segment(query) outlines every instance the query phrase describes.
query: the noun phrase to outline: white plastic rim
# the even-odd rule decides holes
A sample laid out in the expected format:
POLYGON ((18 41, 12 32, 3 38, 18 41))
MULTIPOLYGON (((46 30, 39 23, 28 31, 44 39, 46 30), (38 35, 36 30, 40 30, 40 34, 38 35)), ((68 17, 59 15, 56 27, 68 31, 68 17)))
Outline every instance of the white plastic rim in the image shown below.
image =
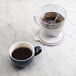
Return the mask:
POLYGON ((64 39, 64 35, 66 35, 64 34, 64 31, 61 32, 58 37, 49 37, 49 39, 48 39, 48 37, 45 37, 46 34, 43 31, 40 31, 40 33, 37 36, 35 36, 35 41, 40 42, 43 44, 47 46, 55 46, 58 45, 63 42, 63 39, 64 39), (50 41, 49 40, 50 40, 50 41), (48 42, 49 41, 49 42, 48 42))

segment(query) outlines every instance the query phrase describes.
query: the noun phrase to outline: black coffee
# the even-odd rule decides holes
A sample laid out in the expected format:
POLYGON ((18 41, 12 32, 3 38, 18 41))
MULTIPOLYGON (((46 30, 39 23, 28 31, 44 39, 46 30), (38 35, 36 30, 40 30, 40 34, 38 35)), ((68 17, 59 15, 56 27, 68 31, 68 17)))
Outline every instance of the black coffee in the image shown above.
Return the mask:
MULTIPOLYGON (((56 12, 46 12, 41 18, 41 23, 44 27, 48 28, 52 28, 50 27, 51 25, 50 24, 54 25, 53 24, 59 23, 64 20, 64 17, 60 14, 56 12)), ((58 27, 60 26, 51 26, 54 28, 58 27)))
POLYGON ((23 60, 28 58, 32 55, 32 51, 28 48, 23 47, 19 48, 18 48, 13 51, 12 56, 13 57, 16 59, 21 60, 23 60))

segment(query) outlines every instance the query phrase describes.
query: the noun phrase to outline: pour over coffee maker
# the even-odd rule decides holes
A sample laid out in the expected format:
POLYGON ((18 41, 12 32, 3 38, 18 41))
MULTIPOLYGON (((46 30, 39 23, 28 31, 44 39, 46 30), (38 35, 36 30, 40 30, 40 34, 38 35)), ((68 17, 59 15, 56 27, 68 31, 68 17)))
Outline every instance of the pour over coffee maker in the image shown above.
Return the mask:
POLYGON ((40 30, 39 36, 38 34, 35 38, 36 41, 40 41, 42 43, 46 45, 57 45, 58 44, 63 40, 64 36, 63 28, 65 19, 66 17, 66 13, 65 9, 55 4, 50 4, 43 6, 40 11, 35 14, 34 19, 34 20, 38 26, 39 25, 41 28, 41 32, 40 30))

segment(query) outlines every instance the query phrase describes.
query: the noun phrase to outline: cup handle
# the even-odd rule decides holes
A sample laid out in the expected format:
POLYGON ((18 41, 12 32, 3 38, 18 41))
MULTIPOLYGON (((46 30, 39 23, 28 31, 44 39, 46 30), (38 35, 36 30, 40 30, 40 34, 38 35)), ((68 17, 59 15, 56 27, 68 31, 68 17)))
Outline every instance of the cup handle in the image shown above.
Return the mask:
POLYGON ((41 53, 42 52, 42 48, 39 46, 37 46, 33 49, 35 49, 35 56, 41 53))

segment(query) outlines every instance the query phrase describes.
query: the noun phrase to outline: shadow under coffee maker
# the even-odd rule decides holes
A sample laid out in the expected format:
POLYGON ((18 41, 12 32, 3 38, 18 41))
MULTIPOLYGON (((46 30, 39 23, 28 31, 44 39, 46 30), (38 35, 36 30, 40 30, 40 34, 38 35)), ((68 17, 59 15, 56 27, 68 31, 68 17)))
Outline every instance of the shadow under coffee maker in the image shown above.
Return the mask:
POLYGON ((36 41, 40 41, 42 43, 46 45, 55 45, 60 44, 64 37, 63 26, 64 26, 64 22, 66 17, 66 13, 65 9, 55 4, 50 4, 43 6, 40 11, 35 14, 34 19, 34 20, 38 26, 39 25, 41 27, 41 31, 40 32, 35 38, 36 41))

